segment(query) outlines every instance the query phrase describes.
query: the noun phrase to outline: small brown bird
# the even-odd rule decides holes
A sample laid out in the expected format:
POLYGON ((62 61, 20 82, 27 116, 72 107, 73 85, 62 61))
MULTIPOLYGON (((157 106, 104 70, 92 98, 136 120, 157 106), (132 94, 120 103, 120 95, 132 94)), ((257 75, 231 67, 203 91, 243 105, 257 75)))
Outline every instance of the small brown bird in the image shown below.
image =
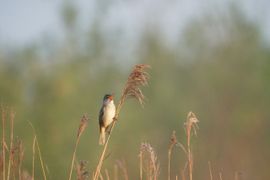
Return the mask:
POLYGON ((106 138, 106 133, 108 128, 113 121, 113 120, 115 116, 115 109, 116 111, 115 105, 113 99, 113 95, 109 94, 106 94, 103 99, 102 107, 101 108, 99 114, 99 123, 100 131, 99 144, 104 146, 106 138))

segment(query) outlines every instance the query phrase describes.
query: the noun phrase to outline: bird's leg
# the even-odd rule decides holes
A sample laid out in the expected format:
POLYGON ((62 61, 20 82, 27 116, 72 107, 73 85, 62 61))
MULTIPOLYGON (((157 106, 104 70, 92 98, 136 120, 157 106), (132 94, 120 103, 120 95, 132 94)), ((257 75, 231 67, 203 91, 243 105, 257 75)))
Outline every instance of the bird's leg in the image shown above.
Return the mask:
POLYGON ((111 133, 112 125, 110 125, 106 128, 106 131, 109 135, 111 133))

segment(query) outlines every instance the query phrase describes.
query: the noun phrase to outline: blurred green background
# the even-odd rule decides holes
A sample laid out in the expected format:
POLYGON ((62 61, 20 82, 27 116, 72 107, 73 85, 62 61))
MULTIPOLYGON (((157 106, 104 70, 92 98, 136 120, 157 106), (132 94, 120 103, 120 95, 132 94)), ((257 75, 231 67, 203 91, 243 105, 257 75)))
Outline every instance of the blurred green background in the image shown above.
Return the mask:
MULTIPOLYGON (((240 172, 246 180, 270 179, 269 169, 270 159, 270 92, 270 74, 269 23, 269 14, 265 11, 270 4, 266 1, 247 1, 215 3, 209 0, 202 3, 194 1, 137 1, 93 1, 82 9, 83 1, 57 1, 58 6, 52 11, 57 15, 52 17, 47 14, 49 18, 57 19, 55 26, 62 28, 33 36, 25 37, 26 29, 31 29, 31 22, 19 17, 19 12, 28 10, 19 7, 21 3, 15 4, 2 2, 2 12, 0 36, 0 103, 14 108, 16 112, 15 127, 15 135, 22 139, 25 147, 25 168, 31 169, 31 147, 33 135, 28 121, 32 122, 36 129, 44 160, 49 170, 49 179, 62 179, 67 177, 77 130, 81 116, 86 112, 90 119, 88 127, 82 137, 78 152, 78 159, 87 160, 89 170, 93 172, 102 147, 98 146, 98 113, 104 93, 115 92, 116 103, 129 73, 135 63, 145 63, 151 65, 149 86, 142 89, 147 99, 143 109, 135 100, 127 101, 122 110, 119 121, 113 133, 109 149, 110 155, 103 164, 112 174, 115 161, 125 159, 130 179, 139 179, 138 158, 140 143, 149 142, 157 152, 161 167, 160 179, 165 179, 167 170, 167 151, 171 133, 174 129, 179 140, 185 144, 185 134, 183 126, 187 113, 192 110, 200 120, 198 136, 193 138, 194 162, 194 179, 209 179, 208 160, 212 163, 214 177, 218 179, 218 173, 222 171, 223 179, 233 179, 235 172, 240 172), (10 17, 15 15, 6 11, 17 9, 17 19, 10 17), (15 37, 24 39, 17 42, 15 37)), ((173 153, 172 174, 178 174, 185 162, 184 153, 178 149, 173 153)), ((37 25, 33 24, 33 28, 46 22, 46 17, 39 15, 38 8, 29 15, 36 18, 37 25)), ((36 171, 38 177, 41 170, 36 171)))

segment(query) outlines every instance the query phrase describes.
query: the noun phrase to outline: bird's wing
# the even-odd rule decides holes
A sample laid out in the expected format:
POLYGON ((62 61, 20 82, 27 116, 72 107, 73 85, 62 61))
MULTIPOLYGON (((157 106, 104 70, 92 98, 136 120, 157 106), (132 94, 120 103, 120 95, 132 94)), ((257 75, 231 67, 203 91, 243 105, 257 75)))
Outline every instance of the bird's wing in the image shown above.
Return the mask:
POLYGON ((105 111, 104 107, 101 107, 99 114, 99 124, 101 126, 99 127, 104 126, 103 118, 104 114, 104 109, 105 111))

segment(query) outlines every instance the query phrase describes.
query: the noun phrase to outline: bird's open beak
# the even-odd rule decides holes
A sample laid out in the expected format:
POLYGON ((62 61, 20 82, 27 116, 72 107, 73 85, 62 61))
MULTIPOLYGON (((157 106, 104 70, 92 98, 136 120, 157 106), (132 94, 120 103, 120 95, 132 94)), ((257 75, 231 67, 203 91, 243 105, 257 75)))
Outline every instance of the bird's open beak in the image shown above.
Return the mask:
POLYGON ((108 97, 110 100, 113 100, 113 95, 112 95, 108 97))

